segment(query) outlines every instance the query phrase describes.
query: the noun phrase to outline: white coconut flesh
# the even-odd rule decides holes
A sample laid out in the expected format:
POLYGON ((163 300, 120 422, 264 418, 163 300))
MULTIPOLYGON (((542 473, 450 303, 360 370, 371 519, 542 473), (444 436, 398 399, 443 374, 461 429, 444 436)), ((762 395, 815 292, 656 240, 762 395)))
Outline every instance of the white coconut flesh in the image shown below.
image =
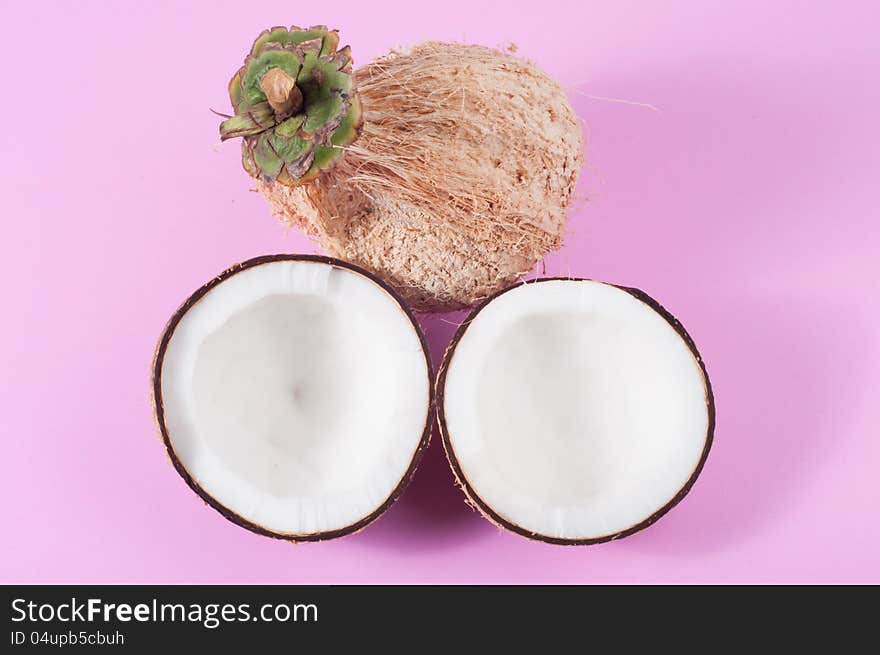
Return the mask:
POLYGON ((406 477, 423 440, 430 404, 429 366, 417 328, 399 302, 380 285, 358 272, 321 261, 284 259, 247 267, 215 285, 183 314, 172 331, 160 363, 162 420, 170 450, 201 490, 223 508, 260 529, 283 536, 312 536, 344 531, 378 513, 406 477))
POLYGON ((683 337, 663 315, 625 290, 598 282, 579 280, 552 280, 518 286, 492 300, 470 320, 447 359, 442 401, 445 442, 467 491, 496 522, 531 537, 574 542, 606 539, 635 528, 663 511, 690 483, 701 465, 710 436, 710 392, 702 367, 683 337))

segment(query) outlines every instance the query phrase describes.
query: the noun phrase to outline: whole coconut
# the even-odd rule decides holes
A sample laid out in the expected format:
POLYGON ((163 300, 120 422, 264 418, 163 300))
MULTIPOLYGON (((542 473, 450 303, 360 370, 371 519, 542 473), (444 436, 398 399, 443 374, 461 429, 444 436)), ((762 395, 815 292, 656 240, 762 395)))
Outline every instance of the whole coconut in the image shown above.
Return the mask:
POLYGON ((510 54, 481 46, 428 42, 408 49, 393 51, 354 73, 353 96, 362 112, 356 130, 331 165, 293 181, 262 174, 246 164, 277 216, 311 236, 327 253, 366 268, 392 284, 415 309, 435 311, 466 307, 517 280, 547 254, 560 246, 565 233, 565 211, 572 198, 582 160, 582 136, 579 123, 561 87, 537 67, 510 54))

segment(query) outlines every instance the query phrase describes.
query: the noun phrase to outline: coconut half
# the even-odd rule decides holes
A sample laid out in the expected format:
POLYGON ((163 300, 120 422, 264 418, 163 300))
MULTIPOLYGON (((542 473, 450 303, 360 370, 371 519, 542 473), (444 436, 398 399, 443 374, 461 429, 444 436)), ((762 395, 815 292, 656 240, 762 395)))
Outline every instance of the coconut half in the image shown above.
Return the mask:
POLYGON ((707 373, 696 347, 680 323, 644 292, 588 280, 549 278, 517 285, 483 302, 459 328, 445 356, 437 382, 438 417, 447 455, 459 482, 471 502, 492 522, 526 537, 557 544, 592 544, 625 537, 652 524, 682 499, 698 477, 710 449, 714 427, 714 401, 707 373))
POLYGON ((173 316, 161 338, 154 363, 153 388, 157 423, 174 467, 194 491, 228 519, 259 534, 297 541, 321 540, 353 533, 380 516, 403 491, 429 438, 432 404, 432 371, 425 339, 413 316, 390 287, 357 267, 327 257, 279 255, 253 259, 229 269, 194 293, 173 316))

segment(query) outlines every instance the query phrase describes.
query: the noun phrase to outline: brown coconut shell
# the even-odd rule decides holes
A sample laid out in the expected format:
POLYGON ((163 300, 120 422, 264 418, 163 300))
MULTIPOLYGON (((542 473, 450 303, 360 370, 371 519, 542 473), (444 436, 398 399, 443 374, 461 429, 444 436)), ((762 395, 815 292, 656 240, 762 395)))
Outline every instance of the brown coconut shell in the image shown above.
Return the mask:
POLYGON ((414 309, 434 311, 466 307, 511 284, 534 267, 541 258, 561 245, 565 232, 565 212, 573 194, 582 161, 582 135, 579 122, 561 87, 533 64, 507 53, 480 46, 430 42, 386 55, 356 72, 356 83, 365 114, 362 132, 335 166, 313 181, 297 187, 257 182, 278 217, 306 232, 329 254, 361 266, 388 281, 414 309))
POLYGON ((480 497, 466 475, 455 453, 446 419, 445 407, 447 375, 458 345, 477 315, 498 297, 525 284, 537 284, 561 280, 580 281, 590 281, 586 278, 566 277, 545 277, 519 283, 495 293, 477 305, 461 323, 452 338, 443 356, 435 384, 435 412, 444 449, 457 483, 464 493, 467 504, 478 511, 486 519, 500 528, 533 540, 556 545, 593 545, 621 539, 630 536, 651 526, 681 502, 694 486, 704 467, 714 441, 716 418, 715 396, 704 361, 693 339, 680 321, 655 299, 640 289, 618 285, 611 285, 631 295, 661 316, 675 331, 684 342, 701 372, 705 386, 705 397, 708 422, 703 450, 689 478, 673 497, 647 518, 621 531, 596 538, 573 539, 561 538, 532 532, 501 515, 480 497))
POLYGON ((420 461, 429 444, 434 418, 434 370, 426 337, 412 311, 391 287, 364 269, 336 259, 315 255, 278 254, 261 256, 233 265, 197 289, 176 311, 166 325, 157 345, 152 366, 152 402, 155 422, 167 455, 178 474, 190 488, 209 506, 228 520, 259 535, 294 542, 324 541, 357 533, 372 523, 385 513, 403 493, 414 475, 420 461), (165 417, 165 405, 162 390, 162 370, 168 346, 181 320, 207 293, 230 278, 248 269, 278 261, 310 261, 352 271, 365 277, 386 291, 397 303, 410 322, 420 341, 427 368, 429 393, 426 419, 419 443, 404 474, 388 497, 371 513, 352 524, 342 528, 329 531, 306 534, 279 533, 252 522, 227 507, 205 490, 190 473, 176 451, 165 417))

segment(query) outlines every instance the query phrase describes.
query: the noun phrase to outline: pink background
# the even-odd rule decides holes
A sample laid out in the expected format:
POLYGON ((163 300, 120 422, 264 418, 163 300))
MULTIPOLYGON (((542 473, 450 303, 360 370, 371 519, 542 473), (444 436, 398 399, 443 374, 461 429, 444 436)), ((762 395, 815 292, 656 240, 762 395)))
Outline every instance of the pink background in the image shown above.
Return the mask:
MULTIPOLYGON (((483 3, 450 1, 420 10, 417 2, 328 2, 300 12, 291 2, 105 3, 15 3, 6 8, 0 32, 4 90, 0 119, 0 186, 3 200, 0 431, 2 438, 0 580, 6 582, 306 583, 419 582, 880 582, 880 447, 878 299, 880 145, 877 13, 870 2, 483 3), (499 44, 511 41, 567 86, 590 135, 581 191, 590 200, 572 214, 567 246, 548 261, 548 273, 581 275, 641 287, 666 304, 689 328, 705 357, 718 399, 717 442, 691 496, 653 528, 623 541, 589 548, 550 547, 499 532, 464 505, 435 440, 409 491, 388 514, 361 534, 334 542, 296 546, 259 537, 226 522, 189 491, 168 463, 153 427, 149 395, 150 358, 168 316, 191 291, 229 264, 263 253, 313 251, 300 234, 285 234, 239 168, 237 143, 218 146, 216 109, 226 111, 225 85, 252 39, 264 26, 291 23, 336 25, 361 63, 395 45, 431 38, 499 44)), ((435 317, 424 321, 436 356, 441 352, 454 326, 435 317)))

